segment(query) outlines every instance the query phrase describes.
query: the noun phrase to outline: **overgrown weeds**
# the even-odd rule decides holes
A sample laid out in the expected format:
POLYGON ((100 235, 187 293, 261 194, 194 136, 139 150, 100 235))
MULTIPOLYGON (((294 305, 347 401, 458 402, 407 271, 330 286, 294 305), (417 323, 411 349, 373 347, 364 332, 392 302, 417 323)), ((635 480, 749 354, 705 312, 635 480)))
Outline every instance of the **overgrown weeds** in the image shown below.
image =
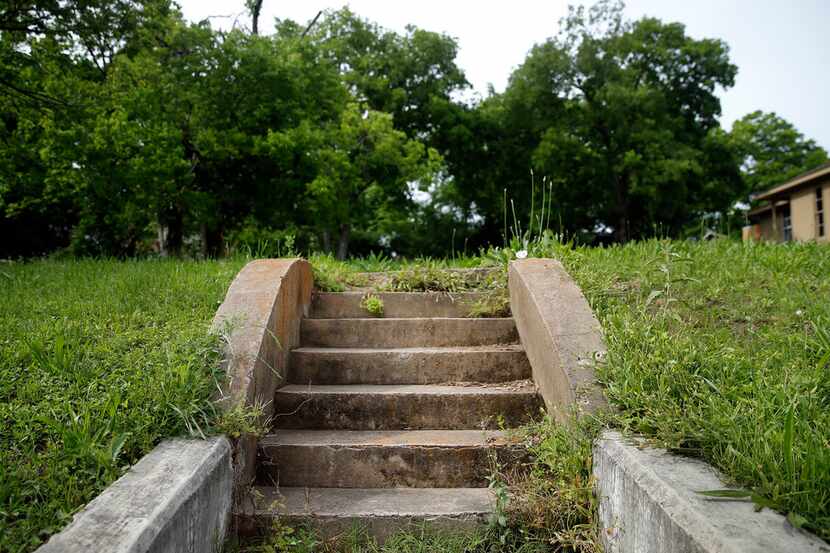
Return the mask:
POLYGON ((534 552, 555 551, 586 553, 600 553, 592 472, 592 444, 603 424, 598 419, 585 417, 560 425, 547 416, 541 421, 524 427, 516 431, 531 455, 531 461, 523 470, 497 466, 491 478, 491 487, 506 499, 497 503, 499 508, 494 515, 490 530, 492 545, 488 551, 534 552))

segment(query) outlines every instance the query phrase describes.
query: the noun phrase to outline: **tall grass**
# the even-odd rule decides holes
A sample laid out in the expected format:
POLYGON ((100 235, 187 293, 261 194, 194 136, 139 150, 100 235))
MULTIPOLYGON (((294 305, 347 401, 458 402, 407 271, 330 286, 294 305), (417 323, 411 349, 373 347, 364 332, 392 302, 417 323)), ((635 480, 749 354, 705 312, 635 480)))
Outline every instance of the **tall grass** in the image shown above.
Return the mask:
POLYGON ((77 260, 64 262, 44 261, 0 264, 0 521, 0 552, 30 552, 69 521, 74 513, 166 436, 209 433, 217 418, 210 399, 216 388, 218 339, 208 335, 209 322, 243 260, 215 262, 77 260))
POLYGON ((626 430, 651 436, 659 445, 708 460, 756 498, 756 502, 788 514, 790 521, 830 540, 830 291, 830 246, 815 244, 747 244, 726 240, 703 242, 652 240, 607 248, 575 248, 550 241, 546 254, 560 258, 580 285, 603 324, 609 355, 599 373, 610 401, 621 409, 615 423, 626 430))

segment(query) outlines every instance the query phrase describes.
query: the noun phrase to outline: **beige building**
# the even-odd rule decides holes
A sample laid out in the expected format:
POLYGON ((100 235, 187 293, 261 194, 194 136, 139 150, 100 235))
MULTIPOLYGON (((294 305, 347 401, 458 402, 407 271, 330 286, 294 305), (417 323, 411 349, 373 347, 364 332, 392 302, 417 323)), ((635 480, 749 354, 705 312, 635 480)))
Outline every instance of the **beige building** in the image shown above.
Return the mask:
POLYGON ((763 204, 748 213, 750 224, 743 229, 743 240, 755 239, 781 242, 794 240, 799 241, 813 240, 827 242, 830 231, 830 218, 826 212, 830 207, 830 161, 760 194, 755 199, 763 204))

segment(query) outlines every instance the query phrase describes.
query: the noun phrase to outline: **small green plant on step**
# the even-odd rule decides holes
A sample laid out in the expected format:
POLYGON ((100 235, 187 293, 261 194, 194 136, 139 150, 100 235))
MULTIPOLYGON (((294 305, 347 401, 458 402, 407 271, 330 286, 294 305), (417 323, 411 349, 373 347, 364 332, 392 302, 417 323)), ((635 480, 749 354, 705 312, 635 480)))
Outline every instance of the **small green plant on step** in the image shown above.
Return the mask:
POLYGON ((379 317, 383 315, 384 311, 384 301, 378 296, 368 292, 361 300, 361 307, 374 316, 379 317))

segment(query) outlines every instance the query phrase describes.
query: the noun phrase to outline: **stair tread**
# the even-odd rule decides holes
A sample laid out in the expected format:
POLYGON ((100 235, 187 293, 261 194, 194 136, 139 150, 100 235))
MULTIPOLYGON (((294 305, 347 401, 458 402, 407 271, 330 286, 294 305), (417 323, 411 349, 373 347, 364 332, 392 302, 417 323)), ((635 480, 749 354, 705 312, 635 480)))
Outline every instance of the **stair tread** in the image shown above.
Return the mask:
POLYGON ((391 353, 435 353, 439 354, 452 353, 503 352, 512 352, 523 353, 525 348, 520 344, 489 344, 476 346, 439 346, 417 347, 378 347, 374 348, 360 347, 329 347, 303 346, 293 349, 292 352, 310 354, 341 354, 345 355, 360 354, 391 353))
POLYGON ((404 322, 410 324, 427 321, 443 321, 447 320, 456 321, 463 321, 472 323, 488 324, 492 321, 513 321, 514 317, 443 317, 439 316, 431 317, 376 317, 369 316, 365 317, 360 317, 333 319, 326 319, 304 318, 302 322, 308 322, 311 324, 331 324, 338 322, 346 324, 354 322, 369 321, 380 323, 404 322))
POLYGON ((404 430, 382 431, 354 430, 304 430, 277 430, 263 437, 260 443, 260 447, 287 446, 363 447, 395 447, 399 446, 444 447, 482 447, 508 444, 510 440, 506 432, 495 430, 404 430))
POLYGON ((291 516, 310 515, 321 517, 346 518, 365 516, 380 517, 416 517, 477 515, 491 512, 494 504, 493 493, 487 488, 315 488, 293 487, 256 487, 253 495, 256 499, 255 511, 291 516))
POLYGON ((522 381, 514 385, 482 385, 478 384, 466 385, 421 385, 417 384, 401 385, 359 384, 317 385, 290 384, 277 389, 277 394, 361 394, 394 395, 406 394, 421 395, 478 395, 514 393, 536 394, 536 389, 530 381, 522 381))

